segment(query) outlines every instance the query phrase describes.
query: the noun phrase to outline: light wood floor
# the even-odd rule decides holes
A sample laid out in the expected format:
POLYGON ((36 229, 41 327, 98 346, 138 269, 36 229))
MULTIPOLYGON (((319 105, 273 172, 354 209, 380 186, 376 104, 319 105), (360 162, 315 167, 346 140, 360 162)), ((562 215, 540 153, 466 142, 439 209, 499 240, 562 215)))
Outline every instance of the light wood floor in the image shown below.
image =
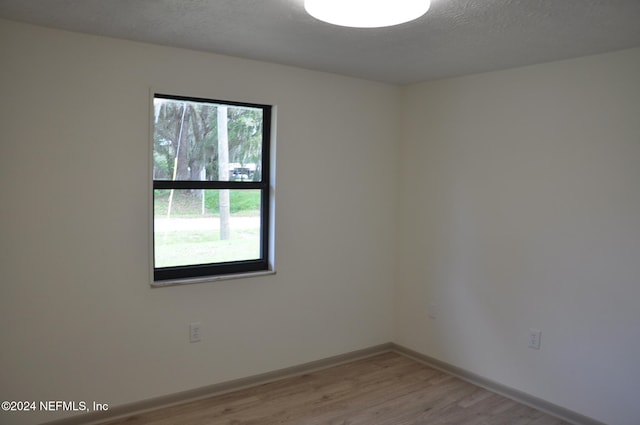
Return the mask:
POLYGON ((408 425, 413 424, 446 425, 561 425, 565 422, 460 380, 400 354, 389 352, 335 367, 193 402, 146 413, 107 423, 133 425, 325 425, 408 425))

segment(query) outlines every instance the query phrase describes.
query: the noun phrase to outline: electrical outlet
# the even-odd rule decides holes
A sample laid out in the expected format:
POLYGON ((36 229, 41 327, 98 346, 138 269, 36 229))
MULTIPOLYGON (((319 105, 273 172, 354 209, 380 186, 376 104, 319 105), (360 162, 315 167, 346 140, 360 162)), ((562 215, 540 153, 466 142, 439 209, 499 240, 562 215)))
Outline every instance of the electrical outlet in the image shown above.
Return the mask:
POLYGON ((541 335, 541 330, 532 328, 529 331, 529 347, 535 349, 540 349, 541 335))
POLYGON ((189 342, 192 343, 199 342, 201 339, 201 323, 199 322, 189 323, 189 342))

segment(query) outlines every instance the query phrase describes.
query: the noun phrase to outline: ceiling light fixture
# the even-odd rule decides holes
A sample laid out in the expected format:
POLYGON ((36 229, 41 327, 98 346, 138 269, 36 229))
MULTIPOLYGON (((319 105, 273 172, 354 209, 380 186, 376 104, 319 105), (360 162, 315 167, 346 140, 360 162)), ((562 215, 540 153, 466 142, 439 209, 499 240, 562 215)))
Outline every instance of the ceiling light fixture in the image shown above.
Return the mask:
POLYGON ((317 19, 336 25, 361 28, 370 28, 392 26, 411 21, 420 17, 426 13, 430 6, 430 0, 305 0, 304 5, 307 12, 317 19))

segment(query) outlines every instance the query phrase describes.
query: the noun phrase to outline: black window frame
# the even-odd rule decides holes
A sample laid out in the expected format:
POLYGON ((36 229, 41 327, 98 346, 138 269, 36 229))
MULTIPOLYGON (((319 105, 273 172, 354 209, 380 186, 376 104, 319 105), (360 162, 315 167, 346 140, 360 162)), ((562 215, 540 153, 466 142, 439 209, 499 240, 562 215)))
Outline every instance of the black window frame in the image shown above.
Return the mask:
MULTIPOLYGON (((154 210, 153 195, 156 189, 219 189, 242 190, 260 190, 261 196, 260 219, 260 258, 255 260, 249 260, 165 267, 155 267, 155 224, 152 229, 153 247, 152 257, 154 282, 160 282, 174 280, 184 280, 265 271, 270 271, 269 257, 270 237, 270 220, 271 154, 271 139, 272 105, 261 104, 176 95, 161 93, 154 93, 152 101, 156 99, 164 99, 180 101, 205 103, 261 109, 263 114, 262 133, 261 169, 262 173, 260 181, 224 181, 156 180, 152 178, 153 186, 151 203, 154 210)), ((150 152, 153 156, 153 142, 150 152)), ((155 210, 151 216, 155 217, 155 210)))

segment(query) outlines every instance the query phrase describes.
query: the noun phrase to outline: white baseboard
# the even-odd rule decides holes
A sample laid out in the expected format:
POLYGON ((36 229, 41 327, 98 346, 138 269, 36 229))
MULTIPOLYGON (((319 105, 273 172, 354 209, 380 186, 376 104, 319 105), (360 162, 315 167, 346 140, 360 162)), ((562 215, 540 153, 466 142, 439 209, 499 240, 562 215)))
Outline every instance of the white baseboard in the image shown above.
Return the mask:
POLYGON ((398 353, 412 358, 429 366, 457 377, 463 380, 513 400, 541 411, 569 423, 576 425, 607 425, 596 420, 520 391, 509 387, 486 378, 463 369, 449 364, 399 345, 392 343, 392 350, 398 353))
POLYGON ((93 412, 76 415, 70 417, 48 422, 41 425, 97 425, 106 421, 114 420, 149 411, 193 401, 258 385, 331 367, 380 354, 386 352, 392 351, 393 344, 387 343, 298 365, 261 374, 186 391, 159 397, 117 406, 110 406, 108 411, 93 412))
POLYGON ((108 411, 86 413, 46 423, 42 425, 97 425, 105 421, 118 419, 145 412, 201 399, 291 377, 331 367, 391 351, 412 358, 429 366, 457 377, 463 380, 501 395, 556 417, 574 425, 607 425, 593 419, 483 377, 394 343, 388 343, 274 371, 169 395, 122 405, 110 407, 108 411))

